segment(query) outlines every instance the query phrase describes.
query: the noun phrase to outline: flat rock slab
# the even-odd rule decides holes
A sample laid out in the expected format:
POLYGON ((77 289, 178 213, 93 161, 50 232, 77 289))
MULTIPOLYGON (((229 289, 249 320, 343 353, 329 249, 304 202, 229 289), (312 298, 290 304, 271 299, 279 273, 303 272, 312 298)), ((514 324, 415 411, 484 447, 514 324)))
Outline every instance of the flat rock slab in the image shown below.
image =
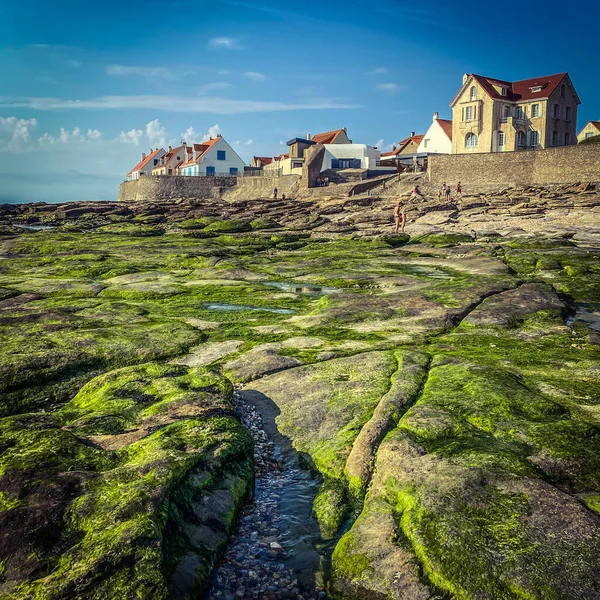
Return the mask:
POLYGON ((233 360, 226 363, 224 366, 225 371, 229 373, 234 381, 241 382, 251 381, 272 373, 302 365, 301 361, 295 358, 278 354, 269 344, 267 348, 258 346, 248 352, 233 360))
POLYGON ((186 356, 180 357, 171 361, 174 364, 186 365, 190 367, 198 367, 207 365, 231 354, 235 353, 244 342, 240 340, 229 340, 221 342, 217 342, 205 344, 199 347, 186 356))

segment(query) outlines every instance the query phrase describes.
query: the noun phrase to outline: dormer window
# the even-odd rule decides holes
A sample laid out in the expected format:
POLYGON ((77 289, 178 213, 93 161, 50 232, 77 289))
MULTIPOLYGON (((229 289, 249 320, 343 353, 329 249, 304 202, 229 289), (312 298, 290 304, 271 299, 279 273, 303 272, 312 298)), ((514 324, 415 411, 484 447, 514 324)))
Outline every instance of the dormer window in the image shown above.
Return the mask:
POLYGON ((531 88, 532 93, 533 92, 539 92, 543 89, 542 88, 541 86, 535 86, 531 88))
POLYGON ((502 85, 501 92, 502 96, 507 96, 507 88, 503 86, 502 85))
POLYGON ((471 101, 476 100, 477 96, 476 86, 472 86, 470 89, 470 99, 471 101))

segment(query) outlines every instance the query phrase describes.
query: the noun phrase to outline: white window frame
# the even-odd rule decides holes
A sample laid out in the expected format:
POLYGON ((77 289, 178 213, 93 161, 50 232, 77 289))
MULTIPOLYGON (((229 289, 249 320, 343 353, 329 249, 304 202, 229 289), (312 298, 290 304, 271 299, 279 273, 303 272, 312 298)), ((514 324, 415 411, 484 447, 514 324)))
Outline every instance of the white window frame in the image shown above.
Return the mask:
POLYGON ((585 134, 585 138, 583 139, 588 139, 594 136, 594 133, 592 132, 586 132, 585 134))
POLYGON ((505 134, 503 131, 499 131, 498 136, 498 147, 504 147, 505 143, 505 134))
POLYGON ((518 132, 517 133, 517 146, 518 148, 522 148, 526 147, 526 135, 524 132, 520 131, 518 132))
POLYGON ((539 132, 535 130, 532 130, 530 134, 530 142, 532 147, 537 147, 539 144, 539 132))
POLYGON ((465 112, 465 120, 468 121, 473 120, 473 115, 474 111, 472 106, 467 106, 465 112))
POLYGON ((477 99, 477 90, 476 86, 471 86, 470 91, 469 97, 471 101, 473 101, 477 99))
POLYGON ((465 137, 465 147, 470 148, 477 147, 478 145, 478 137, 475 133, 469 132, 465 137), (474 140, 471 143, 470 140, 474 140))
POLYGON ((531 105, 531 114, 532 118, 539 117, 540 115, 540 104, 538 103, 536 103, 531 105))

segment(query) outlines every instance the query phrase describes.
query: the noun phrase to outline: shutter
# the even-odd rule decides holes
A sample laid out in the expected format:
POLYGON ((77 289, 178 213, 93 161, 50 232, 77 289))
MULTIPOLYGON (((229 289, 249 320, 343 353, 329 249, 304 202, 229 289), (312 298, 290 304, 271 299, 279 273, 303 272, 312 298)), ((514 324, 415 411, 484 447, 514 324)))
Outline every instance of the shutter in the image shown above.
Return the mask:
POLYGON ((335 158, 332 158, 331 164, 331 168, 333 169, 337 169, 340 168, 339 165, 339 159, 335 158))

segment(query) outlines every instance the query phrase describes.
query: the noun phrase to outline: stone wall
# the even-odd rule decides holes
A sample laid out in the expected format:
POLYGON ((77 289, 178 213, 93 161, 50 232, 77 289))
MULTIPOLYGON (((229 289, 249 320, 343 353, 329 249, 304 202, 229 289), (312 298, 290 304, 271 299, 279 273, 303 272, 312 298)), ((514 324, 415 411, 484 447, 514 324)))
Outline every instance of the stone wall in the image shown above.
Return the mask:
POLYGON ((566 184, 584 182, 600 183, 600 145, 593 146, 572 146, 528 151, 497 153, 486 153, 466 155, 429 155, 427 176, 430 182, 439 185, 446 182, 453 187, 459 181, 470 189, 497 186, 512 186, 566 184))
POLYGON ((301 176, 291 175, 290 176, 274 177, 259 176, 245 177, 142 176, 139 180, 123 182, 120 186, 118 200, 122 202, 150 201, 163 201, 181 198, 186 199, 204 199, 221 198, 228 200, 267 198, 272 196, 274 187, 278 188, 279 195, 284 193, 288 196, 295 196, 298 190, 298 181, 301 176))

